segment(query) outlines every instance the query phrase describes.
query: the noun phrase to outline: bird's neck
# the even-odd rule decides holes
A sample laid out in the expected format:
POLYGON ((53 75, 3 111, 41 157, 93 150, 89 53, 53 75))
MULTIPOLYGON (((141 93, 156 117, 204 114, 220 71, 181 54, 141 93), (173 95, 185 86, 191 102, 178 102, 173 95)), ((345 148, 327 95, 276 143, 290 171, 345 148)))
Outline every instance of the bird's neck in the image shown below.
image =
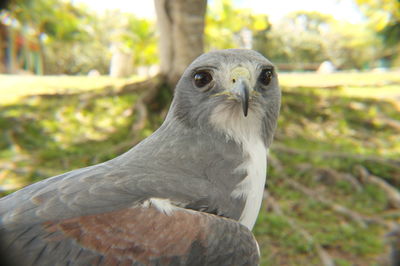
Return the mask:
POLYGON ((236 184, 230 196, 234 199, 245 199, 244 207, 239 218, 239 222, 246 226, 251 230, 255 223, 261 205, 265 182, 267 167, 267 158, 268 149, 262 136, 262 125, 263 121, 261 113, 253 112, 249 112, 246 117, 242 114, 241 110, 227 109, 222 106, 215 109, 210 118, 210 122, 214 127, 228 138, 232 139, 241 146, 243 160, 242 164, 237 167, 234 171, 242 170, 246 173, 246 177, 240 182, 236 184))
POLYGON ((245 117, 240 110, 234 109, 227 109, 219 106, 215 108, 210 117, 210 124, 218 131, 223 134, 228 138, 232 139, 239 144, 246 145, 255 141, 260 141, 260 139, 263 144, 262 129, 262 120, 260 114, 253 112, 249 112, 248 116, 245 117))

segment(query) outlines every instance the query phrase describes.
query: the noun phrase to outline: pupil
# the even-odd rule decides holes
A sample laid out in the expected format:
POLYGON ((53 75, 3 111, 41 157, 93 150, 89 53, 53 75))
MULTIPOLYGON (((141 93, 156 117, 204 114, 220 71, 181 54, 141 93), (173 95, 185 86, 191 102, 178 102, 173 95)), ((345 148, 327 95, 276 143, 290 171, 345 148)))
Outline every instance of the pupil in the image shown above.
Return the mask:
POLYGON ((195 79, 199 81, 203 79, 204 79, 204 75, 202 74, 196 74, 195 79))
POLYGON ((203 72, 196 73, 194 76, 194 81, 196 86, 199 87, 203 87, 212 81, 212 77, 208 72, 202 71, 203 72))
POLYGON ((269 84, 271 80, 273 75, 271 70, 266 70, 262 71, 262 72, 260 76, 260 80, 264 85, 268 85, 269 84))

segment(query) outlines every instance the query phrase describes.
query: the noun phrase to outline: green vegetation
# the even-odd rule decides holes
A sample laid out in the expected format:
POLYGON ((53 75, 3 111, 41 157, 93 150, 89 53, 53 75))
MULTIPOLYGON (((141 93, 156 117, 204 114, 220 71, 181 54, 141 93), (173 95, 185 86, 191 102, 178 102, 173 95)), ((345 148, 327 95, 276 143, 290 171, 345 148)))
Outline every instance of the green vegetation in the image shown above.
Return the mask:
POLYGON ((387 47, 385 48, 395 48, 392 52, 399 51, 398 43, 400 39, 400 2, 393 0, 383 0, 379 1, 369 0, 356 0, 356 2, 364 13, 369 19, 371 25, 378 33, 384 40, 387 47))
POLYGON ((90 10, 84 5, 66 1, 52 0, 12 0, 8 11, 2 10, 0 14, 0 32, 7 27, 8 36, 4 39, 5 35, 0 33, 0 42, 7 43, 7 49, 8 57, 4 57, 4 51, 0 50, 0 72, 2 72, 1 64, 8 60, 8 65, 12 65, 15 69, 10 73, 14 73, 17 68, 36 74, 87 74, 92 69, 104 74, 109 72, 112 55, 118 52, 129 54, 131 59, 131 64, 135 67, 152 65, 158 62, 157 40, 156 36, 155 21, 138 18, 131 14, 115 10, 98 14, 90 10), (19 47, 18 42, 25 44, 19 47))
POLYGON ((374 183, 363 175, 386 181, 397 193, 400 186, 400 90, 399 73, 341 73, 326 75, 319 75, 311 74, 287 74, 281 76, 283 95, 281 115, 275 141, 272 147, 269 161, 268 188, 270 194, 266 201, 254 231, 263 251, 262 265, 322 265, 320 249, 327 253, 337 265, 384 265, 387 258, 388 246, 384 236, 389 230, 391 222, 398 220, 400 214, 398 206, 394 208, 390 193, 385 188, 374 183))
MULTIPOLYGON (((387 257, 388 246, 384 236, 389 230, 390 222, 398 222, 400 217, 399 206, 385 187, 376 184, 371 179, 385 180, 395 191, 400 187, 400 89, 399 73, 338 73, 329 75, 305 74, 282 74, 283 99, 279 127, 270 154, 268 176, 268 193, 254 231, 259 242, 262 255, 262 265, 321 265, 321 254, 326 253, 338 265, 382 265, 387 257)), ((0 84, 9 84, 9 88, 0 91, 0 99, 7 99, 0 108, 0 186, 5 194, 38 180, 70 170, 104 161, 124 152, 159 126, 165 113, 165 105, 152 106, 150 110, 159 110, 150 115, 143 130, 135 133, 132 127, 138 119, 135 104, 142 91, 125 92, 122 88, 127 80, 121 79, 82 77, 31 77, 24 79, 8 76, 0 76, 0 84)), ((160 103, 169 102, 171 94, 160 95, 160 103)))
MULTIPOLYGON (((249 9, 236 7, 232 0, 218 0, 209 3, 205 19, 204 42, 205 50, 232 48, 251 48, 265 55, 283 68, 290 70, 317 69, 322 62, 329 60, 339 69, 369 69, 379 67, 397 67, 400 63, 399 56, 399 2, 395 0, 357 0, 356 2, 366 16, 366 21, 355 24, 336 19, 332 16, 316 12, 297 11, 289 14, 279 22, 272 23, 266 14, 256 14, 249 9)), ((94 69, 103 74, 109 73, 112 56, 123 54, 127 59, 126 67, 129 73, 139 72, 138 67, 149 67, 158 64, 159 55, 155 21, 138 18, 129 13, 120 11, 108 11, 101 14, 90 10, 84 5, 68 1, 50 0, 12 0, 7 11, 0 12, 0 31, 8 32, 8 36, 0 34, 0 42, 7 43, 7 51, 0 51, 0 71, 4 72, 7 64, 8 73, 13 73, 17 70, 23 70, 40 74, 86 74, 94 69), (22 39, 24 44, 20 45, 22 39)))
POLYGON ((242 47, 251 47, 263 54, 277 64, 290 69, 316 69, 320 63, 326 60, 333 62, 336 67, 343 69, 359 69, 375 67, 379 66, 378 60, 381 56, 383 44, 374 31, 372 26, 366 23, 354 24, 348 22, 336 20, 331 16, 315 12, 300 11, 289 14, 279 23, 271 24, 267 15, 255 14, 244 8, 237 8, 228 0, 221 0, 209 5, 206 17, 205 38, 206 50, 242 47))

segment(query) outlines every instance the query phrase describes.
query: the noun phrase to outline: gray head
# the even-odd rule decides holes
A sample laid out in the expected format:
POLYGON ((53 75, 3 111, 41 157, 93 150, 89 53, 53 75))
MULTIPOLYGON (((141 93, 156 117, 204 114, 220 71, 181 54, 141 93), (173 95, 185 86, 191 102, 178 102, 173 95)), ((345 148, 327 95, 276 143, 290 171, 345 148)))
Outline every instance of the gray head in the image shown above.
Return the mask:
POLYGON ((177 85, 173 102, 166 121, 178 121, 191 128, 207 132, 216 131, 241 142, 256 135, 261 136, 267 147, 271 143, 279 112, 281 95, 275 68, 271 62, 255 51, 242 49, 230 49, 226 50, 215 51, 201 55, 186 69, 177 85))

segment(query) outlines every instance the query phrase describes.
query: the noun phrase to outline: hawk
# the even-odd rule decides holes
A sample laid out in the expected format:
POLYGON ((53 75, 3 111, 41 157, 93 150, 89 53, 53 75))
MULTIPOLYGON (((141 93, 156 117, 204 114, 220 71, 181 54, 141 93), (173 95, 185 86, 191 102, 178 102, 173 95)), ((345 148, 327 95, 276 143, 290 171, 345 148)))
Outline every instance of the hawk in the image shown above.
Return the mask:
POLYGON ((261 205, 266 176, 267 164, 266 157, 273 138, 279 112, 281 96, 275 66, 256 51, 241 49, 229 49, 202 54, 184 72, 176 87, 173 101, 163 124, 150 136, 120 156, 105 162, 52 177, 28 186, 0 199, 0 228, 1 246, 4 256, 17 265, 255 265, 259 263, 258 245, 251 231, 254 225, 261 205))

